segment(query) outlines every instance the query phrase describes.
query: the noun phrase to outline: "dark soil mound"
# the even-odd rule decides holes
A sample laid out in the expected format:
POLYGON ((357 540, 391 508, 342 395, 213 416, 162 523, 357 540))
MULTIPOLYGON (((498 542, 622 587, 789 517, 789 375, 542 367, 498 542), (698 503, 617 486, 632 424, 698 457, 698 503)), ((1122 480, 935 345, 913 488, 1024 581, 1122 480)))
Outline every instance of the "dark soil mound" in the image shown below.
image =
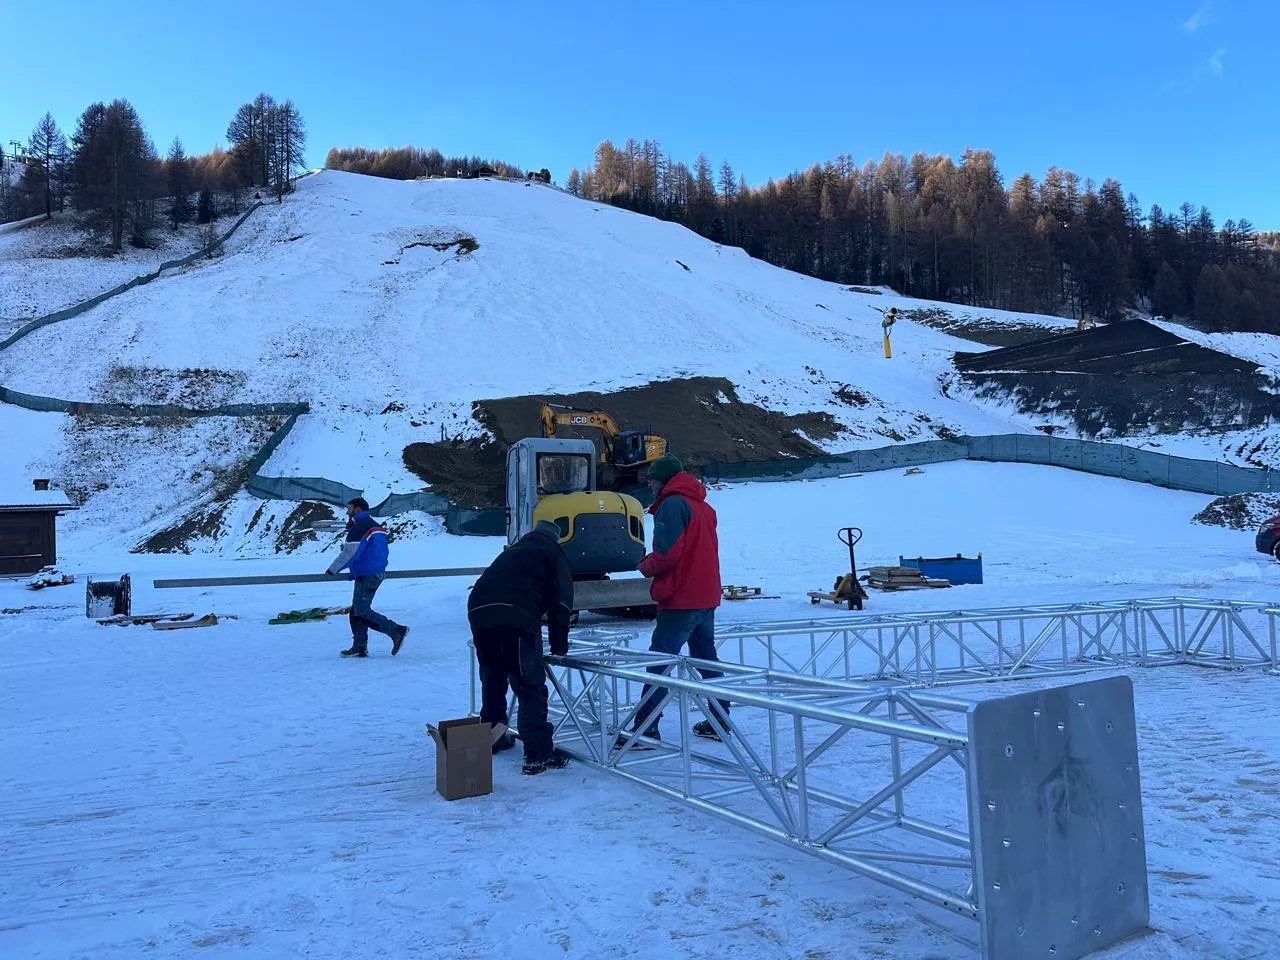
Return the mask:
MULTIPOLYGON (((509 444, 522 438, 541 435, 540 406, 543 401, 584 410, 602 410, 610 414, 623 430, 640 430, 668 438, 669 449, 691 467, 706 463, 814 456, 824 452, 810 440, 834 439, 842 426, 826 413, 784 415, 741 400, 731 382, 722 378, 703 377, 660 381, 611 393, 584 392, 567 395, 541 395, 479 400, 473 406, 473 416, 492 433, 493 442, 463 441, 412 444, 404 450, 404 462, 411 471, 456 503, 476 507, 501 505, 504 501, 505 451, 509 444)), ((601 443, 601 435, 595 430, 576 431, 562 428, 557 436, 586 438, 601 443)))
POLYGON ((956 337, 991 346, 1006 347, 1041 341, 1051 334, 1050 329, 1040 324, 998 320, 964 314, 958 316, 947 310, 935 307, 901 310, 900 316, 956 337))
POLYGON ((981 353, 956 353, 954 362, 958 370, 969 373, 992 372, 1046 372, 1150 374, 1182 373, 1223 374, 1257 372, 1257 364, 1194 344, 1156 326, 1142 321, 1126 321, 981 353))
POLYGON ((1255 530, 1267 520, 1280 514, 1280 494, 1251 493, 1218 497, 1193 517, 1193 521, 1200 524, 1220 526, 1236 530, 1255 530))
POLYGON ((1255 363, 1205 348, 1143 321, 1128 321, 982 353, 956 353, 953 363, 978 399, 1012 400, 1023 415, 1068 415, 1085 436, 1123 436, 1149 432, 1174 433, 1190 430, 1226 431, 1266 424, 1280 412, 1280 397, 1266 383, 1255 363))
POLYGON ((466 507, 502 506, 505 500, 506 445, 489 441, 470 440, 466 441, 414 442, 403 451, 403 460, 407 468, 454 504, 466 507))

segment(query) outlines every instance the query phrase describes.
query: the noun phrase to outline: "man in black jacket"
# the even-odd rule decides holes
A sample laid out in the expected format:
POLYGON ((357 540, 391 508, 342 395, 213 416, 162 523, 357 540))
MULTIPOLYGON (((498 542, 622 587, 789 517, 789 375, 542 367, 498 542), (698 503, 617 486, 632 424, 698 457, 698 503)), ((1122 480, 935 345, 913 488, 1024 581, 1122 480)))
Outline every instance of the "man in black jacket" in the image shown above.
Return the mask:
MULTIPOLYGON (((528 534, 510 546, 485 570, 471 591, 467 607, 482 687, 481 719, 491 724, 508 723, 507 699, 508 683, 517 696, 519 733, 524 743, 523 773, 531 775, 566 766, 567 757, 554 748, 547 712, 548 695, 542 649, 541 620, 546 615, 551 654, 562 655, 569 651, 568 633, 572 610, 573 586, 570 564, 559 542, 559 528, 543 520, 528 534)), ((515 745, 509 734, 495 745, 495 752, 515 745)))

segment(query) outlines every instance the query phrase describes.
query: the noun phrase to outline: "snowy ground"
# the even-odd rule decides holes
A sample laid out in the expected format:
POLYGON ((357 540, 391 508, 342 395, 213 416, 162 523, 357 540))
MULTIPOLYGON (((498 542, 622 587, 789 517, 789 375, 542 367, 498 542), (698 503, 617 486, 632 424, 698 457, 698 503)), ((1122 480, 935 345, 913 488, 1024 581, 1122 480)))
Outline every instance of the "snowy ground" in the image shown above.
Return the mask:
MULTIPOLYGON (((0 229, 0 340, 23 322, 72 305, 157 268, 161 263, 188 255, 201 246, 195 225, 174 232, 162 225, 151 233, 156 249, 143 249, 127 246, 119 254, 105 255, 105 243, 88 240, 71 213, 63 213, 46 222, 39 217, 0 229)), ((227 219, 218 223, 228 228, 233 220, 227 219)))
MULTIPOLYGON (((435 796, 433 751, 422 725, 466 713, 465 580, 391 581, 382 589, 380 609, 414 628, 399 659, 375 637, 371 659, 344 663, 335 654, 347 640, 343 622, 269 627, 267 618, 282 610, 347 601, 341 585, 155 592, 151 577, 317 570, 325 561, 313 554, 266 561, 114 555, 76 533, 63 542, 64 568, 79 574, 134 574, 135 609, 233 613, 215 628, 164 635, 146 628, 100 627, 84 618, 80 584, 35 593, 0 581, 0 608, 25 611, 0 614, 0 708, 8 733, 0 749, 0 955, 26 958, 225 957, 490 957, 923 958, 976 958, 976 925, 582 767, 523 779, 513 756, 498 757, 493 795, 449 804, 435 796)), ((734 605, 721 620, 811 616, 804 590, 827 585, 846 562, 834 528, 851 523, 865 529, 860 566, 908 555, 983 554, 986 585, 871 598, 868 613, 1181 594, 1280 600, 1280 567, 1252 551, 1252 533, 1200 527, 1188 521, 1210 498, 1043 467, 957 463, 905 477, 895 472, 813 483, 737 486, 716 490, 725 582, 761 584, 784 599, 734 605)), ((1280 928, 1273 905, 1280 896, 1280 733, 1271 718, 1280 678, 1171 668, 1135 673, 1154 934, 1114 949, 1107 956, 1152 960, 1265 957, 1280 928)), ((393 545, 393 566, 483 565, 500 547, 496 540, 439 535, 393 545)))

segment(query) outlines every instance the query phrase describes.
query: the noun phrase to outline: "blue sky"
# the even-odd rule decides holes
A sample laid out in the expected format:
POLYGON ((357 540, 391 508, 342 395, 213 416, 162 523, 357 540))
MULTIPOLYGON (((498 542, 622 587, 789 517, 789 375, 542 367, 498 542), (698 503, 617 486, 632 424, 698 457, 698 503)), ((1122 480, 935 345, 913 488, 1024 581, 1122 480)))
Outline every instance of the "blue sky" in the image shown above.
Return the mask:
POLYGON ((559 2, 425 3, 421 1, 175 4, 149 0, 63 1, 55 30, 41 4, 6 3, 0 19, 7 35, 31 40, 6 46, 0 98, 0 139, 24 139, 46 109, 69 134, 87 103, 122 96, 132 101, 161 151, 178 134, 192 153, 219 144, 235 108, 260 91, 295 100, 309 126, 309 163, 318 165, 331 145, 423 145, 549 168, 560 183, 571 166, 587 163, 598 140, 653 137, 676 157, 691 162, 701 150, 717 165, 726 158, 754 184, 846 151, 860 163, 890 151, 960 154, 967 145, 992 149, 1006 180, 1056 164, 1098 181, 1113 175, 1148 208, 1155 201, 1170 210, 1185 200, 1209 206, 1218 222, 1247 216, 1259 228, 1280 229, 1280 0, 1035 0, 757 3, 752 0, 641 4, 559 2))

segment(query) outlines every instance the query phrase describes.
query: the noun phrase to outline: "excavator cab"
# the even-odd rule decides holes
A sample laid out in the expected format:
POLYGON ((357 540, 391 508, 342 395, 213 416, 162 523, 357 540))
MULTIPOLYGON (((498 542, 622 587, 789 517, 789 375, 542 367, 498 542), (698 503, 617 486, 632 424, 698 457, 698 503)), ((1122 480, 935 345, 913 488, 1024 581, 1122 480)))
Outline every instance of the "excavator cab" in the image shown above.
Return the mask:
POLYGON ((612 462, 619 467, 636 465, 646 462, 646 435, 640 431, 625 431, 618 434, 614 441, 612 462))
POLYGON ((528 533, 540 520, 548 520, 560 528, 560 542, 568 557, 576 579, 588 579, 611 573, 634 571, 645 554, 643 508, 638 500, 628 495, 597 489, 595 444, 588 440, 525 438, 511 445, 507 454, 507 537, 509 545, 528 533))

